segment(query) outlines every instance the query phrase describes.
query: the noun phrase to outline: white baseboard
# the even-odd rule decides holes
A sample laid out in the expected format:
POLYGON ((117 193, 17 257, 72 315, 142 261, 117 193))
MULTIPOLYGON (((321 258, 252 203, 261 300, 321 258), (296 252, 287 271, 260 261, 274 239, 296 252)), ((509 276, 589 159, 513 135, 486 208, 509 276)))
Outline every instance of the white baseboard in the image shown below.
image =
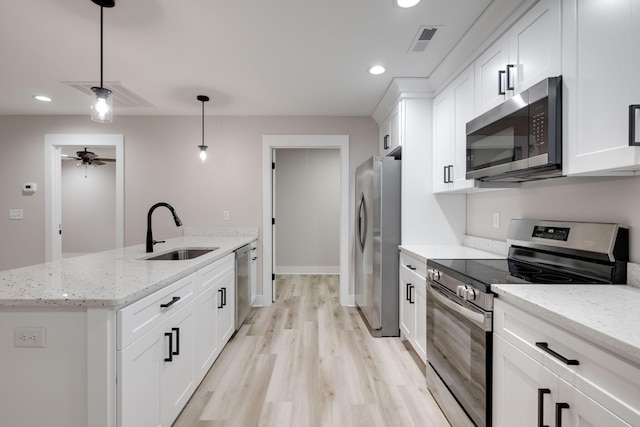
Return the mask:
POLYGON ((275 270, 275 274, 290 274, 313 275, 336 275, 340 274, 340 266, 276 266, 275 270))

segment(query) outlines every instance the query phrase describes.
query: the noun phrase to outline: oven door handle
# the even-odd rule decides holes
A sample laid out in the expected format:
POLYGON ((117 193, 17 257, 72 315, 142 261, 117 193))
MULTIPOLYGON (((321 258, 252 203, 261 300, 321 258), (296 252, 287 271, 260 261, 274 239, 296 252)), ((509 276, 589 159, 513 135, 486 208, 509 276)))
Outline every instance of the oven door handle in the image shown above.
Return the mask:
POLYGON ((476 324, 484 330, 485 328, 485 316, 479 313, 473 311, 465 307, 454 302, 442 295, 436 290, 431 286, 429 286, 429 291, 432 297, 442 304, 458 313, 466 318, 476 324))

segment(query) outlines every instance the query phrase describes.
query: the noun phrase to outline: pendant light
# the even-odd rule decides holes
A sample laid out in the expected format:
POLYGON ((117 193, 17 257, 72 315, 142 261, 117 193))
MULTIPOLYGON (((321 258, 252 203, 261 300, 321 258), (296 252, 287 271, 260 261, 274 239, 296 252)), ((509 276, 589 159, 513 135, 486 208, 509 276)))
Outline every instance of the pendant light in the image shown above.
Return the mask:
POLYGON ((204 144, 204 103, 209 101, 209 97, 204 95, 198 95, 197 100, 202 102, 202 144, 197 147, 200 148, 200 158, 203 162, 207 159, 206 149, 209 147, 204 144))
POLYGON ((100 87, 92 87, 91 89, 96 97, 91 107, 91 120, 104 123, 111 123, 113 119, 112 96, 112 91, 103 87, 103 11, 104 7, 110 8, 115 6, 115 0, 90 0, 94 3, 100 6, 100 87))

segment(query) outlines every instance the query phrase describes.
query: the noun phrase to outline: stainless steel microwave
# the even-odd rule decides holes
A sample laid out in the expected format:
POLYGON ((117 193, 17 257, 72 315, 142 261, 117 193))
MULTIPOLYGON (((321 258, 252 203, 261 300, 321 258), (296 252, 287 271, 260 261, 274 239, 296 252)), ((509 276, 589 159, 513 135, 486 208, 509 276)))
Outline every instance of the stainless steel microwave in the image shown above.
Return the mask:
POLYGON ((484 181, 504 181, 517 182, 562 176, 562 78, 559 76, 545 79, 469 122, 466 126, 466 147, 467 161, 466 178, 484 181))

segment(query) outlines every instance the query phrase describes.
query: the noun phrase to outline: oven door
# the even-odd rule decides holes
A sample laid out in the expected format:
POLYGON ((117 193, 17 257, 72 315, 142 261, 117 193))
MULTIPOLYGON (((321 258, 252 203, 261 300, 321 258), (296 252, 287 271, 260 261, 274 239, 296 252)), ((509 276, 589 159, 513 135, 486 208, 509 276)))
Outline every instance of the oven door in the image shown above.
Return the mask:
POLYGON ((427 358, 429 363, 467 414, 477 426, 489 426, 491 414, 491 391, 492 313, 484 311, 463 300, 449 290, 440 286, 435 282, 429 281, 427 301, 427 358))

